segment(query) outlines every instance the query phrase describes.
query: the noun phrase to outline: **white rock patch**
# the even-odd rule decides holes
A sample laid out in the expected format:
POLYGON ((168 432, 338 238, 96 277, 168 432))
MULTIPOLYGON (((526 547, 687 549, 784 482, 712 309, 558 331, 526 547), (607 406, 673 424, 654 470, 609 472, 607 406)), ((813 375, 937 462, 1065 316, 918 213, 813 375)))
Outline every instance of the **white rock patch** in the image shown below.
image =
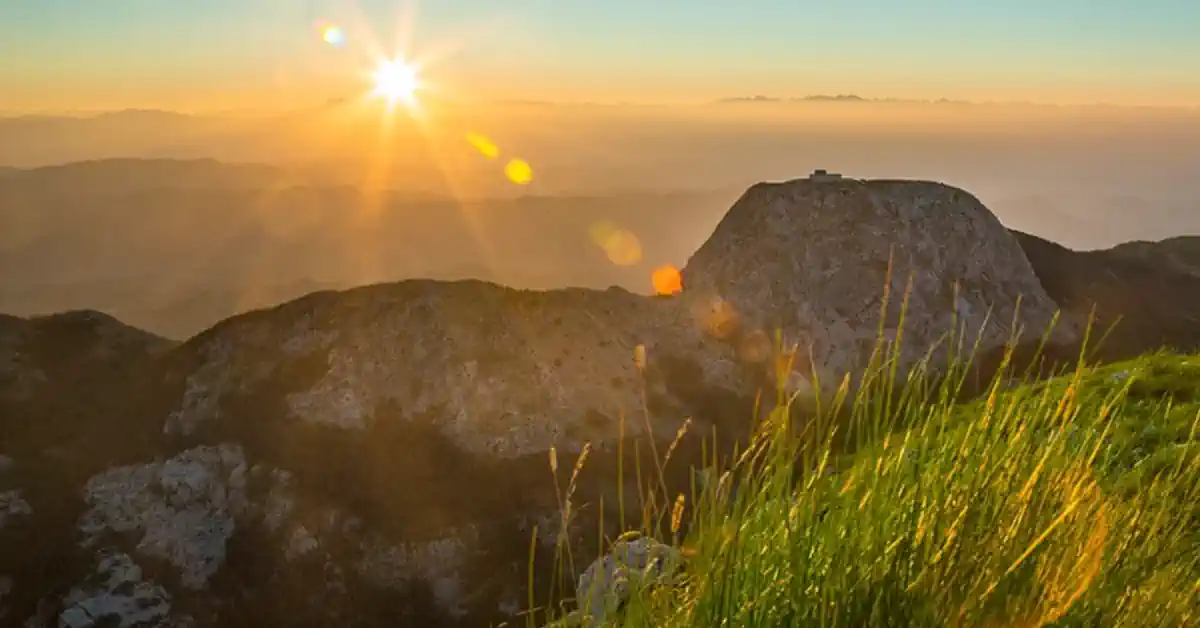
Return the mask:
POLYGON ((171 608, 171 595, 160 586, 143 580, 142 570, 127 554, 115 553, 101 553, 96 572, 98 581, 88 586, 73 589, 64 601, 65 610, 59 615, 59 628, 88 628, 99 624, 124 628, 145 628, 167 626, 171 608))
POLYGON ((667 583, 680 565, 682 558, 677 549, 643 537, 614 544, 608 554, 599 558, 580 576, 577 589, 577 602, 580 606, 580 613, 598 623, 617 611, 628 598, 631 590, 637 587, 667 583))
POLYGON ((245 509, 246 463, 240 446, 225 444, 216 447, 199 447, 185 451, 161 463, 116 468, 91 478, 85 488, 85 499, 91 507, 80 522, 84 546, 93 546, 108 532, 141 534, 136 550, 146 555, 165 559, 179 569, 182 585, 194 589, 202 587, 224 562, 227 542, 235 530, 235 516, 245 509))

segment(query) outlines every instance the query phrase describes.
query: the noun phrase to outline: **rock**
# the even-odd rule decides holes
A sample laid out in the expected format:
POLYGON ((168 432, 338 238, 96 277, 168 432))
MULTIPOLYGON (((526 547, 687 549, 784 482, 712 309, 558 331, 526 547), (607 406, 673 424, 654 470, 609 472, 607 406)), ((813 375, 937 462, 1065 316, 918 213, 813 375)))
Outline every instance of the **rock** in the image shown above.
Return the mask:
POLYGON ((240 446, 232 445, 189 449, 161 463, 116 468, 88 480, 84 498, 91 508, 80 521, 84 547, 94 546, 111 533, 130 533, 137 537, 137 551, 143 555, 164 559, 178 569, 181 583, 187 588, 201 588, 224 562, 227 542, 235 530, 235 515, 244 508, 246 465, 240 446))
POLYGON ((104 552, 99 555, 96 570, 97 577, 84 586, 73 589, 63 601, 64 609, 58 617, 59 628, 90 628, 94 626, 116 626, 120 628, 145 628, 175 626, 181 623, 169 621, 171 610, 171 597, 161 586, 143 580, 142 569, 126 554, 104 552))
POLYGON ((586 618, 596 623, 600 623, 617 613, 628 600, 631 591, 640 588, 668 584, 682 565, 682 555, 674 548, 645 537, 630 540, 618 540, 606 555, 595 560, 579 578, 576 594, 576 601, 580 608, 580 618, 586 618))
POLYGON ((32 514, 32 509, 28 503, 22 498, 19 491, 13 490, 0 491, 0 531, 4 528, 7 519, 19 516, 24 516, 32 514))
MULTIPOLYGON (((287 377, 290 390, 282 397, 288 418, 305 423, 354 430, 372 429, 386 407, 395 407, 395 421, 429 422, 465 453, 509 459, 547 451, 552 444, 567 452, 614 439, 620 416, 633 417, 644 405, 634 347, 653 341, 657 330, 676 323, 677 305, 618 290, 600 291, 573 289, 542 292, 512 289, 477 281, 437 282, 420 280, 312 296, 269 311, 237 318, 185 347, 200 356, 200 366, 187 378, 181 403, 165 425, 169 434, 193 434, 205 422, 221 418, 227 397, 287 377), (310 366, 300 379, 293 366, 302 360, 310 366)), ((680 407, 674 416, 663 412, 664 432, 672 435, 686 415, 680 407)), ((627 421, 630 437, 642 431, 642 421, 627 421)))
MULTIPOLYGON (((901 346, 901 368, 913 365, 944 340, 955 324, 966 327, 968 350, 976 334, 981 334, 981 350, 1002 346, 1016 332, 1036 339, 1049 328, 1057 307, 1040 284, 1022 250, 996 217, 971 194, 947 185, 915 181, 842 181, 831 183, 796 180, 783 183, 754 185, 739 199, 682 271, 685 296, 726 306, 740 333, 783 330, 785 346, 799 345, 800 362, 812 362, 820 379, 832 383, 865 364, 879 336, 881 306, 885 285, 891 294, 884 328, 886 338, 895 339, 901 305, 911 275, 912 282, 901 346), (1009 329, 1020 299, 1018 329, 1009 329)), ((1072 329, 1057 329, 1057 338, 1072 338, 1072 329)))

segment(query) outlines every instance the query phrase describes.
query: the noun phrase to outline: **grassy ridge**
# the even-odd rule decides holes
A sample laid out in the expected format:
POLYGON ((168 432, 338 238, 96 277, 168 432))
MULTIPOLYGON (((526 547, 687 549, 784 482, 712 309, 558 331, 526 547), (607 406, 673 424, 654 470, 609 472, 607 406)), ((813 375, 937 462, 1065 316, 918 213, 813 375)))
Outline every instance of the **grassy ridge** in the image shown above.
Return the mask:
POLYGON ((854 394, 845 383, 798 424, 785 397, 732 466, 705 469, 691 497, 658 497, 658 504, 688 503, 687 524, 680 526, 678 509, 666 508, 671 530, 687 529, 687 536, 675 543, 686 558, 669 587, 630 582, 630 600, 606 621, 613 626, 912 626, 917 627, 1200 626, 1200 357, 1162 353, 1103 367, 1084 366, 1049 381, 1026 382, 1006 364, 996 375, 986 396, 966 405, 956 402, 967 371, 952 357, 947 377, 899 376, 891 357, 875 360, 854 394))

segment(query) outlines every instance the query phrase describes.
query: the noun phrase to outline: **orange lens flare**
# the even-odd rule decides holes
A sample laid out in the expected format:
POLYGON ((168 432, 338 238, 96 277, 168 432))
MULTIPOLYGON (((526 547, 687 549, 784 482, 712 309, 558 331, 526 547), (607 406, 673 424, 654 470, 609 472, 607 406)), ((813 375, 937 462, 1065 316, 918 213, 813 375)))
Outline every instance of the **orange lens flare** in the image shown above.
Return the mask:
POLYGON ((621 266, 632 266, 642 260, 642 249, 640 241, 635 234, 620 228, 610 222, 604 221, 593 225, 589 230, 589 235, 592 241, 604 250, 609 260, 614 264, 621 266))
POLYGON ((652 284, 656 293, 660 295, 669 295, 678 293, 682 291, 682 277, 680 271, 671 265, 664 265, 654 270, 652 274, 652 284))

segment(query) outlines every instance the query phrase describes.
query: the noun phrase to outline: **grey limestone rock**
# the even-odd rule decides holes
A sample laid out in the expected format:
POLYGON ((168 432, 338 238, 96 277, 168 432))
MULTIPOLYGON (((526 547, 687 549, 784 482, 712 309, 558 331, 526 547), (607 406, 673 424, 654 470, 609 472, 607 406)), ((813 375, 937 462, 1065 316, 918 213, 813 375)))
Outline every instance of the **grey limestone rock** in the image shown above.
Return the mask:
POLYGON ((72 590, 64 600, 64 609, 58 617, 59 628, 90 628, 94 626, 115 626, 121 628, 165 628, 182 624, 171 621, 171 596, 160 586, 143 579, 142 569, 126 554, 102 551, 98 557, 94 581, 72 590))
MULTIPOLYGON (((834 382, 864 366, 879 336, 885 286, 889 294, 887 314, 881 325, 888 340, 896 339, 901 307, 907 292, 907 303, 900 347, 902 367, 918 363, 936 345, 945 347, 954 331, 964 333, 967 350, 979 336, 981 351, 1001 346, 1014 337, 1037 339, 1050 328, 1058 307, 1043 288, 1015 238, 979 200, 961 189, 933 182, 844 179, 832 182, 801 180, 752 186, 735 204, 682 271, 685 296, 723 303, 737 318, 741 329, 783 331, 786 346, 798 345, 802 361, 811 363, 823 381, 834 382)), ((1055 328, 1055 340, 1072 340, 1075 331, 1067 324, 1055 328)))
POLYGON ((90 507, 80 522, 84 546, 91 547, 102 542, 107 533, 128 533, 136 536, 139 553, 167 560, 178 569, 183 586, 200 589, 224 562, 227 542, 236 527, 235 517, 245 506, 246 465, 241 449, 234 444, 212 447, 203 446, 188 450, 164 462, 115 468, 89 479, 84 496, 90 507))
POLYGON ((617 541, 607 553, 594 561, 579 578, 576 595, 581 617, 597 623, 613 616, 629 598, 632 590, 638 587, 657 586, 669 583, 672 577, 682 565, 682 556, 676 548, 645 537, 617 541))

